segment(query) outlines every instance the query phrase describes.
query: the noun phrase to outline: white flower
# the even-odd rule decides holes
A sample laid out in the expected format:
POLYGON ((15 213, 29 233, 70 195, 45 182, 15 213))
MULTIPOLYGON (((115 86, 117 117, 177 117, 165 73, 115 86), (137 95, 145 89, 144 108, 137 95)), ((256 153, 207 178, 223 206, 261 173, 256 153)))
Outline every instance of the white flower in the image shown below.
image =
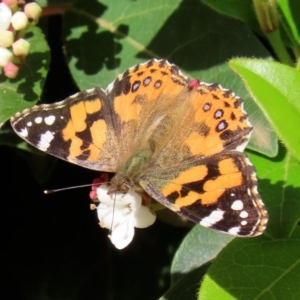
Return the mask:
POLYGON ((10 8, 2 2, 0 4, 0 29, 7 30, 10 24, 12 15, 12 12, 10 8))
POLYGON ((156 216, 149 208, 142 205, 142 197, 131 188, 126 194, 116 193, 109 195, 107 194, 109 187, 103 184, 97 190, 97 196, 100 202, 97 208, 98 217, 100 221, 100 226, 111 230, 110 239, 117 249, 123 249, 132 241, 134 234, 134 227, 141 228, 148 227, 154 223, 156 216))

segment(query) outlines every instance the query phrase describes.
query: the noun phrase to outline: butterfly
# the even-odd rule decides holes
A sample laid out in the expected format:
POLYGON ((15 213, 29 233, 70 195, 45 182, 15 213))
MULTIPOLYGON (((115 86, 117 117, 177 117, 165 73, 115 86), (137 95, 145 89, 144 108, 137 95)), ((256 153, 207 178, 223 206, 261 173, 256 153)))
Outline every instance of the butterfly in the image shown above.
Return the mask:
POLYGON ((165 60, 153 59, 145 63, 136 65, 118 76, 106 89, 96 88, 80 92, 58 103, 38 105, 16 114, 11 120, 12 127, 18 135, 37 148, 59 158, 89 169, 116 173, 109 184, 109 193, 126 193, 131 189, 145 191, 148 195, 176 213, 204 226, 235 236, 247 237, 261 235, 267 226, 268 214, 257 190, 256 171, 243 151, 250 138, 252 127, 243 108, 243 101, 231 91, 220 86, 190 79, 182 73, 178 67, 165 60))

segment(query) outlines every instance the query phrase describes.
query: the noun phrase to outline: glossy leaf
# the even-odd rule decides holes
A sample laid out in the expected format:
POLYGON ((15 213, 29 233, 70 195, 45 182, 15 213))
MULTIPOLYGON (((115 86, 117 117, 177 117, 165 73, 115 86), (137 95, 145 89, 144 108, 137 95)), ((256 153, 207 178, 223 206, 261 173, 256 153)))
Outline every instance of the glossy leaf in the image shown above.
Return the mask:
POLYGON ((209 264, 207 264, 190 271, 186 274, 177 282, 173 285, 171 287, 159 300, 174 300, 178 299, 178 300, 182 299, 187 300, 195 300, 195 296, 198 292, 199 286, 199 281, 202 279, 206 272, 208 268, 209 264))
POLYGON ((293 38, 294 42, 298 44, 298 48, 300 47, 299 43, 300 39, 300 31, 299 33, 300 27, 300 21, 298 13, 297 13, 300 9, 300 2, 297 0, 278 0, 277 2, 280 9, 288 25, 288 29, 291 31, 293 38))
POLYGON ((284 142, 287 147, 298 160, 300 160, 300 135, 298 132, 300 121, 300 72, 293 68, 274 62, 264 60, 248 59, 235 59, 230 61, 230 65, 243 79, 252 95, 263 112, 272 125, 279 138, 284 142))
POLYGON ((300 271, 299 256, 300 240, 283 240, 269 241, 263 238, 257 238, 253 239, 236 239, 225 248, 218 256, 209 269, 204 279, 200 290, 198 299, 204 300, 217 299, 227 300, 236 299, 248 300, 257 299, 298 299, 300 294, 300 271))
POLYGON ((173 260, 171 269, 172 279, 172 286, 182 277, 193 270, 202 266, 214 259, 218 254, 233 238, 232 236, 228 235, 203 227, 204 226, 195 225, 194 227, 185 238, 178 249, 175 255, 173 260))
POLYGON ((262 34, 253 8, 253 1, 251 0, 232 0, 226 1, 212 0, 201 0, 205 3, 220 13, 223 14, 233 17, 244 22, 249 26, 255 31, 258 33, 262 34))

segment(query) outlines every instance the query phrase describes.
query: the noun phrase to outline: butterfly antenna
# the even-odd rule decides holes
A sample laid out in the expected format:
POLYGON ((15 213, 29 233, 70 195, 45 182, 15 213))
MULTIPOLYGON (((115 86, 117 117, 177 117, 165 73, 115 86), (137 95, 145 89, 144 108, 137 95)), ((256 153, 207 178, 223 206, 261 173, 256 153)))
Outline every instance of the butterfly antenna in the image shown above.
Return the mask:
MULTIPOLYGON (((44 194, 49 194, 62 191, 74 189, 85 187, 96 185, 99 185, 99 183, 90 183, 92 184, 87 184, 75 186, 68 187, 57 189, 44 190, 44 194)), ((100 184, 105 184, 108 182, 103 182, 100 184)))

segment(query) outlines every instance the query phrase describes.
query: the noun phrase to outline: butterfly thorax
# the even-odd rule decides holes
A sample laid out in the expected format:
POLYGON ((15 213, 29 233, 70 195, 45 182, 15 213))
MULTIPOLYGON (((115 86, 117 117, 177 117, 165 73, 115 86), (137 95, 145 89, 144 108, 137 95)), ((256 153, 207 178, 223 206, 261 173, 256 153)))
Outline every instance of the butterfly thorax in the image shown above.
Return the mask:
POLYGON ((117 172, 115 176, 111 179, 110 186, 109 195, 116 192, 127 193, 129 189, 134 187, 138 184, 140 175, 149 163, 152 156, 152 151, 149 149, 141 149, 143 150, 138 150, 131 156, 129 158, 121 169, 121 170, 117 172))

